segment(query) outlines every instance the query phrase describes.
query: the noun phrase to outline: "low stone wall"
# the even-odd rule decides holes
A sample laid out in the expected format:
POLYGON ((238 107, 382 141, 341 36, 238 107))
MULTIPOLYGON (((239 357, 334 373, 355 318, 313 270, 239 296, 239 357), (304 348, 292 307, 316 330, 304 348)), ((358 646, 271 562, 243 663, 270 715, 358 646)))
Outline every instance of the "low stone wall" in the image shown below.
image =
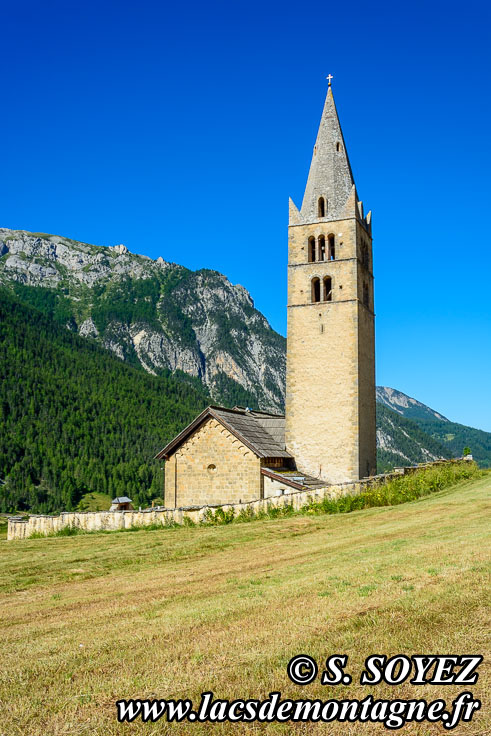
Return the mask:
POLYGON ((286 492, 282 495, 243 503, 218 506, 187 507, 172 509, 149 509, 141 511, 62 512, 59 516, 41 515, 32 515, 28 518, 12 517, 8 518, 8 540, 26 539, 34 534, 51 535, 66 527, 76 527, 86 531, 111 531, 153 525, 185 524, 185 517, 197 524, 204 519, 209 509, 214 510, 221 507, 225 513, 233 508, 235 516, 242 511, 251 509, 254 514, 272 507, 279 507, 292 504, 296 511, 311 501, 320 501, 327 497, 333 500, 346 495, 356 495, 371 486, 402 474, 413 472, 423 467, 440 464, 446 461, 439 461, 415 467, 397 468, 391 473, 372 477, 355 482, 328 486, 318 489, 286 492))

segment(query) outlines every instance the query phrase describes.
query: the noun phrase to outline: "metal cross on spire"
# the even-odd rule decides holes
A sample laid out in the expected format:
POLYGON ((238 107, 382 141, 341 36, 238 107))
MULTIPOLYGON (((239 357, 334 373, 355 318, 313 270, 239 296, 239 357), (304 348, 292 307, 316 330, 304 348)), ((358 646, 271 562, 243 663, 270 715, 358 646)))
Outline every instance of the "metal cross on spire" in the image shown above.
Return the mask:
POLYGON ((326 78, 328 81, 328 85, 330 88, 331 84, 331 80, 333 79, 333 75, 329 74, 326 78))

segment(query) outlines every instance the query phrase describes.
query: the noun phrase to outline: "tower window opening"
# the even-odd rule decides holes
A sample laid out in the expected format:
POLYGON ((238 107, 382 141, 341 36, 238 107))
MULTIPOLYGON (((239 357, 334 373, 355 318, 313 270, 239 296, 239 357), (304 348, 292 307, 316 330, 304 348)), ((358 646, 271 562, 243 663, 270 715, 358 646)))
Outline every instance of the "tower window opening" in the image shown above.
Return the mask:
POLYGON ((328 260, 335 260, 335 236, 333 235, 329 235, 328 238, 328 260))
POLYGON ((324 277, 323 282, 323 300, 326 301, 332 301, 332 281, 331 277, 326 276, 328 277, 324 277))
POLYGON ((320 279, 316 277, 312 279, 311 286, 311 294, 312 302, 315 303, 320 302, 320 279))
POLYGON ((366 307, 369 307, 369 291, 368 284, 365 282, 363 285, 363 302, 366 307))
POLYGON ((336 145, 336 150, 338 153, 341 149, 341 145, 340 142, 337 142, 336 145))
POLYGON ((368 247, 366 243, 362 243, 362 263, 364 267, 364 268, 368 269, 369 267, 369 262, 368 247))
POLYGON ((318 261, 322 261, 326 260, 326 248, 325 239, 324 235, 320 235, 318 239, 318 261))
POLYGON ((316 247, 315 236, 314 238, 313 236, 309 238, 308 243, 308 261, 311 262, 315 262, 316 260, 316 247))
POLYGON ((318 217, 320 218, 324 218, 325 216, 325 201, 323 197, 320 197, 318 201, 318 217))

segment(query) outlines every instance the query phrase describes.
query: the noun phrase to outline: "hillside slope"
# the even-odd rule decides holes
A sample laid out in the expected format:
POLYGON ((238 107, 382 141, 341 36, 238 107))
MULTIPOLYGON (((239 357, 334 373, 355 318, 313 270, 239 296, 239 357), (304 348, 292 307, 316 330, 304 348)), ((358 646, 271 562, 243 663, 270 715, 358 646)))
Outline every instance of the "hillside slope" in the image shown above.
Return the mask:
MULTIPOLYGON (((139 505, 162 495, 163 475, 159 465, 153 461, 154 453, 196 416, 211 400, 201 382, 182 373, 154 376, 124 362, 89 338, 82 338, 33 307, 23 303, 9 291, 0 288, 0 511, 28 510, 41 513, 73 508, 85 493, 92 492, 129 496, 139 505)), ((383 406, 378 413, 379 471, 396 465, 412 464, 445 455, 445 450, 410 421, 383 406)))
POLYGON ((377 387, 377 396, 378 408, 383 405, 402 417, 412 420, 426 435, 441 445, 444 449, 444 456, 458 457, 462 455, 464 447, 470 447, 474 458, 482 467, 491 467, 491 433, 453 422, 429 407, 397 390, 387 387, 377 387))
MULTIPOLYGON (((177 265, 129 254, 123 246, 108 248, 85 245, 68 239, 0 229, 0 285, 5 284, 2 298, 0 410, 0 510, 29 509, 38 513, 72 508, 86 491, 128 495, 140 504, 162 494, 163 474, 152 461, 153 453, 192 419, 209 401, 284 410, 285 340, 271 329, 241 286, 232 286, 225 277, 214 271, 191 272, 177 265)), ((387 387, 378 387, 378 471, 461 453, 468 444, 481 465, 491 465, 491 434, 454 424, 419 402, 387 387)))
POLYGON ((221 273, 205 269, 194 272, 176 264, 130 253, 123 245, 108 247, 90 245, 59 236, 0 229, 0 282, 60 323, 83 336, 89 336, 124 360, 155 374, 178 370, 201 380, 216 401, 257 405, 264 409, 280 409, 284 403, 285 363, 285 339, 271 328, 264 316, 254 308, 253 300, 243 286, 231 284, 221 273))
POLYGON ((180 379, 171 375, 155 377, 124 363, 92 341, 86 340, 56 324, 39 312, 19 302, 0 288, 0 479, 8 481, 0 486, 0 511, 27 510, 41 513, 73 508, 84 493, 97 490, 112 495, 129 495, 138 505, 163 494, 163 474, 152 456, 210 401, 200 382, 183 375, 180 379))
MULTIPOLYGON (((227 405, 242 404, 275 411, 284 410, 286 357, 286 340, 270 327, 264 316, 254 308, 252 298, 241 285, 233 285, 220 273, 204 269, 194 272, 160 258, 154 259, 130 253, 123 245, 106 247, 90 245, 59 236, 5 229, 0 229, 0 282, 10 289, 24 302, 41 310, 54 321, 83 336, 90 337, 125 361, 154 374, 179 371, 199 379, 215 402, 227 405)), ((459 456, 468 444, 480 465, 491 466, 491 434, 455 423, 415 399, 389 387, 377 387, 377 401, 404 418, 414 421, 432 439, 428 442, 420 435, 413 437, 411 448, 404 433, 414 434, 415 426, 399 426, 399 418, 380 413, 379 439, 383 468, 389 462, 414 462, 440 454, 459 456), (397 447, 402 441, 406 452, 399 452, 397 447)))
POLYGON ((377 403, 377 464, 378 472, 385 472, 396 466, 413 465, 438 459, 451 457, 449 450, 440 442, 423 431, 416 422, 401 416, 381 403, 377 403))

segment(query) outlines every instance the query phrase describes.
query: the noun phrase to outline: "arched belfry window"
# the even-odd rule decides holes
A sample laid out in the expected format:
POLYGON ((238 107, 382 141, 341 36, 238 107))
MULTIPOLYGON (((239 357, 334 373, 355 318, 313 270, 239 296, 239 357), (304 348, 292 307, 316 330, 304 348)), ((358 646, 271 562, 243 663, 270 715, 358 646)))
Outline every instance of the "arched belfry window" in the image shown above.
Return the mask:
POLYGON ((326 301, 332 301, 332 281, 331 277, 327 276, 323 278, 323 300, 326 301))
POLYGON ((362 248, 362 262, 363 266, 367 269, 369 268, 369 258, 368 247, 366 243, 363 243, 362 248))
POLYGON ((331 234, 331 235, 328 236, 328 260, 335 260, 335 236, 331 234))
POLYGON ((363 302, 366 307, 369 307, 369 288, 367 283, 365 282, 363 285, 363 302))
POLYGON ((318 217, 323 219, 326 215, 325 199, 321 196, 318 201, 318 217))
POLYGON ((322 261, 326 260, 326 251, 325 236, 321 234, 318 238, 318 261, 322 261))
POLYGON ((320 302, 320 280, 318 277, 314 277, 311 282, 311 295, 312 303, 315 303, 320 302))
POLYGON ((316 242, 315 237, 311 236, 308 241, 308 261, 311 262, 315 262, 316 260, 316 242))

